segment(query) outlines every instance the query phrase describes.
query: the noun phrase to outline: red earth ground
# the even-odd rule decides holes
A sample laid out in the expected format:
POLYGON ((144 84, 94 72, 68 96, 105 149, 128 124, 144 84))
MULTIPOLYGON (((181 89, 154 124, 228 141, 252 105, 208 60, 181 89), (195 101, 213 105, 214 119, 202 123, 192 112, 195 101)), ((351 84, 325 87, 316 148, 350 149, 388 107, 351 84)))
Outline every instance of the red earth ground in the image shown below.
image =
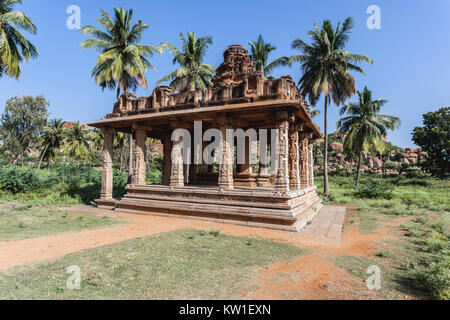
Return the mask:
MULTIPOLYGON (((395 238, 398 231, 398 227, 405 219, 397 219, 387 223, 382 223, 375 233, 363 234, 358 230, 358 217, 356 208, 348 207, 341 241, 334 242, 324 239, 318 239, 281 231, 225 224, 213 223, 214 228, 220 228, 222 233, 237 236, 255 237, 280 241, 308 249, 307 253, 288 263, 281 262, 255 270, 257 289, 242 293, 242 299, 381 299, 385 298, 381 293, 368 289, 365 285, 364 280, 357 278, 334 264, 332 259, 341 255, 348 255, 373 258, 376 251, 377 243, 385 239, 395 238)), ((121 213, 108 213, 111 217, 136 222, 118 227, 62 234, 38 238, 4 242, 0 242, 0 270, 5 270, 12 267, 53 258, 70 253, 126 240, 184 228, 209 229, 212 224, 205 221, 167 217, 134 215, 121 213)), ((104 213, 82 213, 83 209, 73 209, 71 214, 94 215, 104 215, 104 213)), ((400 296, 407 299, 412 297, 400 296)))

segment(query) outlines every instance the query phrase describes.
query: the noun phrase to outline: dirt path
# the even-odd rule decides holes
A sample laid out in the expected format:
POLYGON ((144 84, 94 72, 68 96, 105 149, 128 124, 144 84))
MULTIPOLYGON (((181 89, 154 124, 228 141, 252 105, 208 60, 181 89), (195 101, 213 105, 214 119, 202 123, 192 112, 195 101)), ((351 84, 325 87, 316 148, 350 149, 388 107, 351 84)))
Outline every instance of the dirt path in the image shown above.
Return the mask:
MULTIPOLYGON (((376 252, 376 243, 385 238, 392 237, 391 230, 400 224, 396 222, 389 223, 375 233, 371 234, 361 234, 356 225, 346 225, 341 238, 328 237, 330 227, 318 231, 318 225, 324 226, 324 219, 330 219, 329 224, 335 223, 337 218, 326 214, 318 215, 317 219, 300 234, 274 230, 246 227, 227 224, 211 223, 205 221, 167 217, 147 216, 113 213, 110 217, 134 221, 135 223, 107 229, 101 229, 7 242, 0 242, 0 270, 5 270, 17 266, 58 257, 66 254, 139 237, 186 228, 206 229, 215 228, 220 228, 223 233, 238 236, 256 237, 286 242, 303 248, 310 249, 310 253, 301 256, 291 263, 278 263, 255 271, 261 288, 255 292, 242 292, 242 298, 247 299, 354 299, 360 297, 361 280, 334 265, 331 261, 331 257, 336 255, 371 256, 376 252)), ((357 219, 356 210, 349 210, 346 220, 357 219)), ((77 214, 92 215, 89 213, 73 212, 77 214)), ((378 298, 375 293, 371 294, 370 298, 378 298)), ((98 212, 97 215, 103 216, 105 212, 98 212)))
MULTIPOLYGON (((275 230, 270 230, 225 224, 214 223, 198 220, 167 217, 134 215, 107 211, 108 215, 114 218, 136 222, 134 223, 112 228, 69 233, 15 241, 0 242, 0 270, 5 270, 9 268, 33 262, 40 261, 83 250, 144 236, 186 228, 209 229, 213 226, 220 229, 225 233, 240 236, 257 236, 265 238, 286 241, 303 246, 310 244, 314 245, 318 243, 332 245, 338 240, 326 237, 316 237, 275 230)), ((80 211, 72 210, 71 214, 93 215, 104 216, 105 211, 80 208, 80 211)))

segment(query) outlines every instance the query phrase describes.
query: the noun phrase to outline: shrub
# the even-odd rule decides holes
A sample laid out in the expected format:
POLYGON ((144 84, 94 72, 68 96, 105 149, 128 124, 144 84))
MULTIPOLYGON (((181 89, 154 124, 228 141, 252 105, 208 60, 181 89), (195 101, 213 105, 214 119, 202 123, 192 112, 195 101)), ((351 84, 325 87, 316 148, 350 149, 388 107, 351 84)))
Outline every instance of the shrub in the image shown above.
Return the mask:
MULTIPOLYGON (((23 200, 38 200, 50 203, 68 202, 73 203, 74 199, 80 200, 84 203, 91 204, 93 200, 98 199, 100 194, 102 176, 101 171, 94 168, 69 162, 59 165, 51 170, 46 169, 38 170, 33 168, 21 166, 0 166, 0 192, 2 197, 11 199, 19 196, 23 200)), ((124 195, 128 177, 126 172, 121 172, 114 169, 113 179, 114 197, 120 197, 124 195)))
POLYGON ((369 179, 366 183, 361 184, 358 188, 354 193, 354 197, 358 198, 375 199, 386 199, 388 200, 392 198, 392 186, 386 182, 378 181, 373 179, 369 179))
POLYGON ((433 294, 437 299, 444 300, 450 300, 450 251, 445 250, 433 257, 433 261, 430 263, 428 268, 421 268, 418 270, 416 270, 412 273, 415 277, 429 293, 433 294))
POLYGON ((0 189, 10 192, 14 194, 26 192, 30 192, 41 189, 50 188, 57 182, 56 176, 48 172, 42 171, 42 172, 32 168, 7 165, 9 166, 0 166, 0 189))

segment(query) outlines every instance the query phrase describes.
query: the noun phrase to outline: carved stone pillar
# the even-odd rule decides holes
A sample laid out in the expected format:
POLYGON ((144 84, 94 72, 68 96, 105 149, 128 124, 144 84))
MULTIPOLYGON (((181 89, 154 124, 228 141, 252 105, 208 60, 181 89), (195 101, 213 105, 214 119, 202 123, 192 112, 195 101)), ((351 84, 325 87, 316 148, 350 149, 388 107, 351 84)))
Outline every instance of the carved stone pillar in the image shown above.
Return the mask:
POLYGON ((167 134, 163 141, 164 145, 163 152, 164 150, 163 161, 163 173, 162 182, 165 186, 170 184, 170 180, 172 163, 171 159, 172 147, 171 134, 167 134))
POLYGON ((221 147, 220 161, 219 170, 219 179, 218 184, 220 188, 229 189, 233 189, 233 149, 231 143, 232 143, 231 139, 227 139, 227 130, 230 126, 227 117, 222 117, 224 118, 219 119, 219 125, 222 136, 221 147))
POLYGON ((175 186, 180 187, 184 186, 184 168, 182 150, 183 140, 181 139, 176 142, 172 142, 171 163, 171 167, 170 186, 175 186))
POLYGON ((288 116, 287 111, 282 111, 277 113, 277 117, 278 141, 278 146, 277 150, 278 154, 278 170, 275 179, 275 189, 281 192, 285 192, 289 191, 288 161, 288 154, 289 148, 288 135, 289 127, 288 116))
POLYGON ((146 147, 147 133, 144 129, 139 129, 135 131, 136 142, 135 151, 135 162, 133 180, 133 185, 146 185, 146 168, 145 159, 146 147))
POLYGON ((199 173, 207 173, 208 171, 208 166, 203 158, 203 153, 207 145, 207 143, 208 142, 204 141, 202 143, 201 158, 202 156, 202 163, 198 165, 198 169, 199 173))
POLYGON ((313 141, 309 141, 309 159, 308 157, 309 163, 309 169, 308 182, 309 186, 314 186, 314 157, 313 150, 314 144, 313 146, 313 141))
POLYGON ((104 144, 102 154, 103 160, 102 182, 100 199, 105 200, 109 200, 113 199, 113 150, 115 130, 108 128, 103 128, 102 131, 104 135, 104 144))
POLYGON ((300 178, 301 188, 307 188, 309 185, 309 151, 309 146, 307 134, 303 133, 300 136, 300 178))
POLYGON ((245 138, 245 163, 240 165, 240 173, 249 175, 252 174, 252 167, 250 163, 251 163, 251 145, 250 140, 249 138, 245 138))
POLYGON ((197 166, 194 162, 194 148, 191 148, 191 164, 187 165, 189 166, 188 175, 188 183, 191 184, 195 183, 196 181, 197 166))
POLYGON ((299 151, 299 133, 298 135, 299 126, 295 124, 290 124, 289 131, 289 172, 290 190, 299 190, 301 186, 300 184, 299 151))
POLYGON ((133 173, 134 175, 133 166, 133 148, 134 140, 133 133, 130 133, 129 136, 129 154, 128 173, 128 183, 132 183, 133 179, 133 173))

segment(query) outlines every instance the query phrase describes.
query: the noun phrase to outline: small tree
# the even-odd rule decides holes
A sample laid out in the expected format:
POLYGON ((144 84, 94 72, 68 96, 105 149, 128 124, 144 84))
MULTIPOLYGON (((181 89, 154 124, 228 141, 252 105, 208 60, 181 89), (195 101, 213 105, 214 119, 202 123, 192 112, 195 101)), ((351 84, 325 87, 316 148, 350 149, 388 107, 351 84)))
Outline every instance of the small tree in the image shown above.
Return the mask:
POLYGON ((400 123, 400 119, 389 115, 380 114, 380 108, 388 101, 381 98, 374 100, 372 98, 372 92, 365 87, 362 92, 357 92, 359 98, 357 103, 350 103, 342 107, 340 115, 347 115, 340 119, 337 124, 338 129, 343 133, 348 132, 347 136, 344 143, 344 150, 346 154, 358 159, 356 182, 357 187, 359 183, 361 167, 361 162, 363 153, 380 151, 382 153, 386 145, 383 139, 387 134, 387 130, 393 130, 399 127, 400 123))
POLYGON ((385 176, 386 176, 386 164, 393 150, 395 150, 395 146, 392 143, 384 142, 384 145, 382 149, 377 151, 377 153, 380 158, 382 162, 382 175, 385 176))
POLYGON ((49 102, 42 96, 33 97, 31 96, 24 96, 23 98, 13 97, 6 102, 5 110, 1 117, 0 128, 0 132, 4 145, 5 150, 13 156, 13 164, 16 165, 20 160, 24 158, 32 146, 38 142, 44 127, 47 123, 48 112, 46 107, 49 106, 49 102))
POLYGON ((40 159, 38 169, 40 169, 43 160, 47 159, 48 166, 50 166, 50 161, 55 158, 56 155, 60 148, 64 138, 64 128, 65 122, 61 119, 52 119, 48 124, 43 130, 42 142, 44 147, 43 152, 42 150, 40 159))
POLYGON ((430 112, 423 115, 423 127, 415 127, 413 133, 413 141, 423 149, 427 153, 425 157, 422 158, 421 165, 423 169, 433 175, 443 177, 449 174, 450 170, 450 107, 444 107, 434 112, 430 112))
POLYGON ((64 144, 64 148, 63 152, 68 155, 78 160, 85 158, 90 158, 90 146, 89 142, 91 141, 91 137, 89 134, 88 130, 84 130, 83 126, 78 122, 74 122, 72 128, 66 130, 64 144))

